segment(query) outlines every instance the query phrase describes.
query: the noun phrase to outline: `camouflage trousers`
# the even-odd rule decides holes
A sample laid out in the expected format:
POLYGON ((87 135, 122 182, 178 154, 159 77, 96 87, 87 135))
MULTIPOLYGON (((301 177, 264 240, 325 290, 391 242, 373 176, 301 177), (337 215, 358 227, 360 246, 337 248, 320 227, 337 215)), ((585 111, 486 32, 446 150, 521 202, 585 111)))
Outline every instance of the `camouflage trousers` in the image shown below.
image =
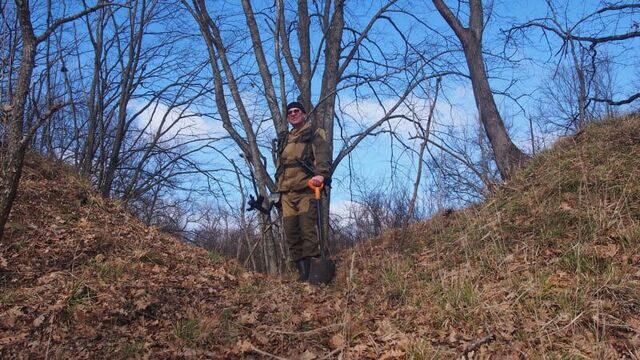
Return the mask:
POLYGON ((319 256, 319 248, 316 223, 317 219, 317 210, 313 192, 309 189, 305 189, 301 191, 293 191, 282 194, 283 223, 290 256, 293 261, 297 261, 303 258, 319 256))

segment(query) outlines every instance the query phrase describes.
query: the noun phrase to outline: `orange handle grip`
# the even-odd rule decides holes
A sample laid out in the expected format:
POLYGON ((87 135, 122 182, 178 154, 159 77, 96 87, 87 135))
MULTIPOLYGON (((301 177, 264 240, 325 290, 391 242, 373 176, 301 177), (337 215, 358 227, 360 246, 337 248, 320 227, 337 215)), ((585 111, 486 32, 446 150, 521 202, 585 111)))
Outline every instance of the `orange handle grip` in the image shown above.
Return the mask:
POLYGON ((321 190, 323 189, 324 185, 324 184, 319 185, 321 186, 315 186, 312 181, 311 179, 310 179, 307 184, 310 189, 314 190, 315 194, 315 199, 318 200, 321 198, 321 190))

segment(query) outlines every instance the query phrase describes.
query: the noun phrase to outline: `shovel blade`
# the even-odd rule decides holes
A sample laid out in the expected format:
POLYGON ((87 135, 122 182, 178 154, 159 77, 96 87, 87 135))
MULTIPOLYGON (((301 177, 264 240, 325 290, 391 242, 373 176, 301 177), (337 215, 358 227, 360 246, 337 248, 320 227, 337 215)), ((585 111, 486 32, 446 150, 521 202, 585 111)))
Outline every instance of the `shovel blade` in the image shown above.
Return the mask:
POLYGON ((316 258, 312 258, 310 265, 309 280, 308 278, 309 283, 313 285, 326 284, 330 283, 334 279, 335 275, 336 267, 334 261, 329 259, 316 258))

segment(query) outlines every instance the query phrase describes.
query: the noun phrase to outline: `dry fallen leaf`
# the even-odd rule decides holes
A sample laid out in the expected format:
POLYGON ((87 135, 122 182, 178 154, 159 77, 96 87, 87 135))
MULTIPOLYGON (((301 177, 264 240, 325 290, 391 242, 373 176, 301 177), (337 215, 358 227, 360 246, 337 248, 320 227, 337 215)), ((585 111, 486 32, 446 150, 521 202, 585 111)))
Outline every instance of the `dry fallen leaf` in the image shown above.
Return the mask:
POLYGON ((307 349, 304 353, 302 353, 298 359, 303 360, 312 360, 317 359, 317 355, 311 351, 307 349))
POLYGON ((32 324, 33 327, 38 327, 43 323, 45 319, 45 315, 43 314, 42 314, 35 319, 32 324))
POLYGON ((568 285, 570 283, 570 279, 568 274, 563 271, 559 271, 554 274, 550 276, 548 280, 549 284, 560 287, 564 287, 568 285))
POLYGON ((391 322, 390 320, 386 319, 379 321, 376 324, 377 327, 376 334, 383 336, 390 334, 396 333, 397 331, 395 327, 391 322))
POLYGON ((400 350, 407 351, 410 349, 411 345, 411 341, 409 337, 405 334, 403 333, 398 333, 398 338, 395 343, 396 343, 396 345, 400 350))
POLYGON ((452 330, 449 334, 448 339, 449 343, 453 344, 457 343, 460 339, 461 338, 457 331, 456 330, 452 330))
POLYGON ((241 279, 246 280, 250 279, 252 278, 252 274, 248 272, 244 272, 246 273, 241 274, 241 279))
POLYGON ((194 349, 186 348, 182 353, 181 355, 185 357, 194 357, 198 354, 197 353, 194 349))
POLYGON ((235 345, 234 350, 236 353, 243 354, 251 351, 254 347, 250 341, 246 340, 239 340, 235 345))
POLYGON ((1 314, 0 315, 0 319, 4 324, 10 328, 15 326, 16 323, 18 319, 19 318, 25 314, 21 311, 19 306, 14 306, 14 307, 1 314))
POLYGON ((252 312, 253 313, 247 313, 241 314, 239 318, 238 319, 239 322, 244 325, 254 324, 257 322, 257 318, 256 314, 252 312))
POLYGON ((334 334, 329 340, 329 345, 330 345, 332 349, 337 349, 342 347, 343 345, 344 347, 344 336, 343 338, 342 334, 334 334))
POLYGON ((380 358, 380 360, 391 359, 397 359, 404 358, 405 352, 401 350, 396 349, 392 349, 392 350, 385 351, 380 358))
POLYGON ((625 320, 625 322, 635 330, 637 334, 640 334, 640 318, 633 316, 635 317, 631 317, 625 320))
POLYGON ((314 318, 314 314, 311 312, 307 310, 304 310, 302 314, 302 319, 303 317, 304 321, 312 321, 314 318))
POLYGON ((252 338, 258 342, 261 346, 268 345, 269 343, 269 338, 263 334, 257 331, 252 331, 252 338))
POLYGON ((564 201, 560 203, 559 208, 562 210, 567 211, 572 210, 572 208, 570 204, 564 201))
POLYGON ((604 245, 596 245, 594 246, 594 250, 599 257, 604 258, 611 258, 615 257, 618 252, 619 248, 617 244, 611 243, 610 244, 604 245))

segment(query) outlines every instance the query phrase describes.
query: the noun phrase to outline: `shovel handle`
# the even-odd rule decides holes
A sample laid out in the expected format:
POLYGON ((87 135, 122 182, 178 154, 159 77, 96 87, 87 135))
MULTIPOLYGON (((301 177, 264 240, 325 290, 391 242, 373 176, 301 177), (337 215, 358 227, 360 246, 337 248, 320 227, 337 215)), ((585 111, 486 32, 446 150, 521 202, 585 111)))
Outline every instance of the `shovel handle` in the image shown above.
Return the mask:
POLYGON ((315 194, 315 198, 316 200, 320 200, 321 196, 321 190, 323 189, 324 185, 324 183, 319 186, 315 186, 312 181, 311 179, 310 179, 307 184, 309 188, 313 190, 315 194))

